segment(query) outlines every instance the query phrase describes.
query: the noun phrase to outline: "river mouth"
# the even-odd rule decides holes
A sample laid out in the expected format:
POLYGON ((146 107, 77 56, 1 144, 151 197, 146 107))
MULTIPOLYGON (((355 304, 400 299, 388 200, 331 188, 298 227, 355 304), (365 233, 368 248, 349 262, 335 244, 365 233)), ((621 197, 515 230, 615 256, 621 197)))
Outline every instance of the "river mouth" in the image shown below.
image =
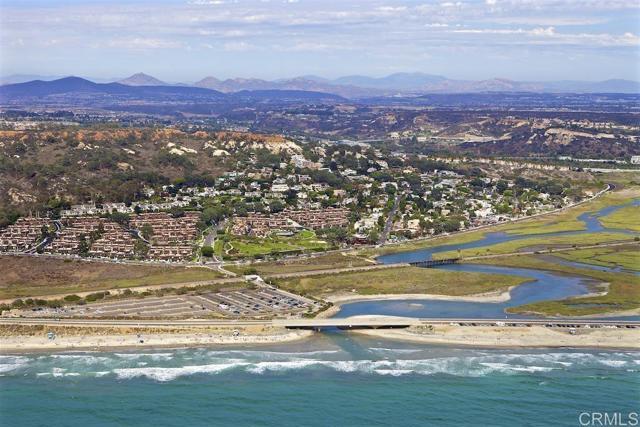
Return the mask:
MULTIPOLYGON (((334 317, 340 318, 359 315, 382 315, 433 318, 494 318, 517 319, 543 317, 530 314, 521 314, 507 313, 505 309, 537 302, 559 300, 587 295, 594 292, 602 292, 601 284, 591 279, 549 271, 477 264, 456 264, 436 267, 451 271, 502 274, 522 277, 530 280, 511 289, 509 301, 500 302, 476 302, 433 299, 378 300, 358 301, 341 305, 340 311, 334 317)), ((585 223, 586 229, 582 231, 559 232, 540 234, 509 234, 502 232, 486 233, 483 239, 459 245, 445 245, 379 256, 376 260, 382 264, 407 263, 432 259, 434 253, 452 251, 484 246, 533 237, 568 236, 583 233, 620 232, 637 235, 632 231, 607 228, 601 224, 600 218, 628 206, 640 206, 640 198, 628 203, 606 207, 598 211, 583 213, 577 218, 585 223)), ((585 268, 589 267, 604 271, 619 272, 621 269, 597 266, 589 264, 573 263, 578 267, 585 268)), ((617 316, 613 315, 607 318, 638 320, 640 316, 617 316)), ((552 257, 555 263, 572 263, 552 257)))
POLYGON ((341 305, 341 309, 334 317, 342 318, 359 315, 379 315, 400 316, 424 318, 457 318, 494 319, 498 318, 513 319, 533 318, 537 316, 522 314, 507 313, 505 309, 539 301, 558 300, 575 296, 586 295, 594 291, 597 284, 590 279, 564 275, 538 270, 480 265, 471 265, 462 264, 449 266, 437 267, 452 271, 517 275, 530 280, 510 290, 510 300, 502 302, 478 302, 432 299, 380 300, 360 301, 341 305))

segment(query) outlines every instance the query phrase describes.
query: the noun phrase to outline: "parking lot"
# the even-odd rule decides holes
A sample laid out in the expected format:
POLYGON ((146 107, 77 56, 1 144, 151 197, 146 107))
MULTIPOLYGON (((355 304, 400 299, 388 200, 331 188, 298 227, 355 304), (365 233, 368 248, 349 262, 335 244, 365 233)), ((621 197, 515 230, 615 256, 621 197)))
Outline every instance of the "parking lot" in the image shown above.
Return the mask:
POLYGON ((247 289, 208 293, 200 295, 170 295, 158 297, 137 298, 96 303, 80 306, 68 306, 58 309, 45 308, 41 310, 24 312, 28 316, 43 316, 73 317, 77 316, 88 317, 103 317, 107 318, 130 317, 148 318, 165 317, 187 318, 216 316, 221 317, 269 317, 303 313, 311 308, 315 309, 319 307, 316 302, 303 297, 268 287, 260 287, 252 290, 247 289))

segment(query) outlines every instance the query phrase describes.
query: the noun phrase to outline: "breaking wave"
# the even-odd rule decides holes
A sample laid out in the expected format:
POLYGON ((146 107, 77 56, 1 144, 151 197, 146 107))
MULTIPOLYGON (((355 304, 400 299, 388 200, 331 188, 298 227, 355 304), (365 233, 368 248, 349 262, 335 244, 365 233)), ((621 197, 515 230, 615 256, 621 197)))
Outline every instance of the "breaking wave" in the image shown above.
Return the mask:
POLYGON ((450 354, 435 353, 424 349, 371 347, 359 357, 354 357, 342 350, 324 350, 305 352, 281 352, 250 350, 232 350, 218 351, 205 349, 191 350, 178 350, 160 353, 105 353, 100 356, 93 354, 69 354, 34 356, 0 356, 0 376, 35 376, 47 378, 88 377, 108 377, 124 380, 140 378, 164 382, 195 375, 218 375, 233 372, 248 375, 277 375, 287 372, 314 370, 324 370, 337 373, 399 377, 409 375, 448 375, 466 377, 480 377, 490 375, 553 375, 560 372, 570 372, 585 369, 598 376, 604 371, 636 372, 630 369, 638 366, 640 352, 610 353, 566 352, 539 353, 535 352, 519 353, 452 350, 450 354), (381 356, 381 360, 371 359, 372 352, 381 356))

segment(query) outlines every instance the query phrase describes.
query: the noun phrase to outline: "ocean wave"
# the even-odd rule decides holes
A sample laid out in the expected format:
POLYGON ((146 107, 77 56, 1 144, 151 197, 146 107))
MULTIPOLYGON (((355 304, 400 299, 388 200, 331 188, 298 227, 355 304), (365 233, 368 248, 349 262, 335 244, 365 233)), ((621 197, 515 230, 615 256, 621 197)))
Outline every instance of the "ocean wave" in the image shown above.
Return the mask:
POLYGON ((122 359, 132 359, 149 358, 153 360, 170 360, 174 357, 175 353, 114 353, 115 356, 122 359))
POLYGON ((374 370, 374 372, 380 375, 385 375, 398 376, 410 374, 414 372, 413 370, 391 369, 378 369, 374 370))
POLYGON ((6 373, 11 372, 24 366, 26 364, 24 363, 1 363, 0 366, 0 373, 6 373))
POLYGON ((201 374, 218 374, 238 368, 247 373, 261 375, 268 373, 274 373, 315 368, 332 370, 338 372, 398 376, 410 374, 425 375, 446 374, 458 376, 478 377, 493 373, 502 373, 506 374, 546 372, 560 368, 556 367, 532 366, 494 362, 484 362, 469 364, 468 358, 451 357, 413 360, 409 359, 401 360, 324 360, 312 359, 300 360, 252 362, 244 360, 229 361, 222 363, 176 367, 156 367, 122 368, 113 370, 119 379, 129 379, 143 377, 161 382, 173 380, 180 377, 201 374))
POLYGON ((639 366, 637 353, 540 352, 510 353, 488 351, 455 353, 447 357, 430 357, 408 354, 425 350, 373 347, 367 349, 381 354, 381 360, 371 359, 345 360, 344 350, 322 350, 311 352, 273 352, 253 350, 199 351, 180 350, 170 353, 114 353, 107 356, 87 355, 57 355, 51 358, 44 356, 32 358, 17 356, 6 356, 0 359, 0 374, 19 375, 39 373, 44 376, 60 377, 81 375, 94 376, 113 375, 120 379, 146 378, 158 381, 170 381, 180 377, 201 374, 215 375, 234 370, 254 375, 275 374, 289 371, 320 370, 367 375, 401 376, 406 375, 435 375, 439 374, 466 377, 480 377, 490 375, 521 375, 582 369, 607 369, 613 371, 622 371, 639 366), (392 357, 394 352, 401 358, 392 357))
POLYGON ((271 351, 249 350, 210 350, 205 353, 206 356, 216 356, 237 355, 245 357, 262 357, 266 356, 267 358, 289 356, 296 357, 301 357, 331 354, 335 354, 340 352, 340 350, 322 350, 302 352, 285 352, 271 351))
POLYGON ((607 366, 614 367, 621 367, 626 365, 627 363, 627 361, 621 360, 600 360, 600 364, 601 363, 607 366))
POLYGON ((267 362, 260 362, 248 364, 246 370, 251 373, 262 374, 268 371, 274 372, 303 369, 313 365, 323 364, 327 362, 316 360, 297 360, 293 361, 267 362))
POLYGON ((111 358, 104 356, 98 356, 87 354, 52 354, 45 356, 41 356, 37 359, 39 360, 54 359, 64 361, 70 361, 74 363, 79 362, 84 363, 89 365, 110 362, 111 358))
POLYGON ((170 381, 183 376, 206 373, 209 374, 215 374, 238 366, 237 362, 228 364, 216 364, 208 365, 188 366, 171 368, 163 367, 133 368, 126 368, 116 369, 113 371, 119 379, 128 379, 144 377, 162 382, 170 381))
POLYGON ((404 354, 416 353, 424 350, 420 349, 402 349, 392 348, 374 347, 370 347, 369 349, 370 351, 379 352, 384 352, 404 354))
POLYGON ((13 356, 9 355, 5 356, 0 356, 0 373, 8 373, 26 366, 29 363, 30 359, 26 357, 20 356, 13 356))
POLYGON ((512 365, 505 363, 498 363, 482 362, 481 365, 488 367, 498 372, 502 372, 506 373, 513 372, 548 372, 558 368, 548 367, 534 366, 512 365))

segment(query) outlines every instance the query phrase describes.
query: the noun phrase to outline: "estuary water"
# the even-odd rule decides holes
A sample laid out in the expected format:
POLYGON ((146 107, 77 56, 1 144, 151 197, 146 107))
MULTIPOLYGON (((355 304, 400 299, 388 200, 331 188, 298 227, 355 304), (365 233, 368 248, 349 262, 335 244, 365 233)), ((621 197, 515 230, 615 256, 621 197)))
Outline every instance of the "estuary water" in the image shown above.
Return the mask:
POLYGON ((242 348, 168 349, 156 351, 42 354, 0 356, 0 421, 6 426, 228 426, 360 426, 383 425, 416 426, 457 426, 464 425, 513 426, 578 425, 578 414, 587 411, 606 411, 627 413, 637 409, 640 396, 640 352, 536 349, 498 350, 431 346, 385 341, 348 333, 328 332, 303 342, 278 346, 242 348))

